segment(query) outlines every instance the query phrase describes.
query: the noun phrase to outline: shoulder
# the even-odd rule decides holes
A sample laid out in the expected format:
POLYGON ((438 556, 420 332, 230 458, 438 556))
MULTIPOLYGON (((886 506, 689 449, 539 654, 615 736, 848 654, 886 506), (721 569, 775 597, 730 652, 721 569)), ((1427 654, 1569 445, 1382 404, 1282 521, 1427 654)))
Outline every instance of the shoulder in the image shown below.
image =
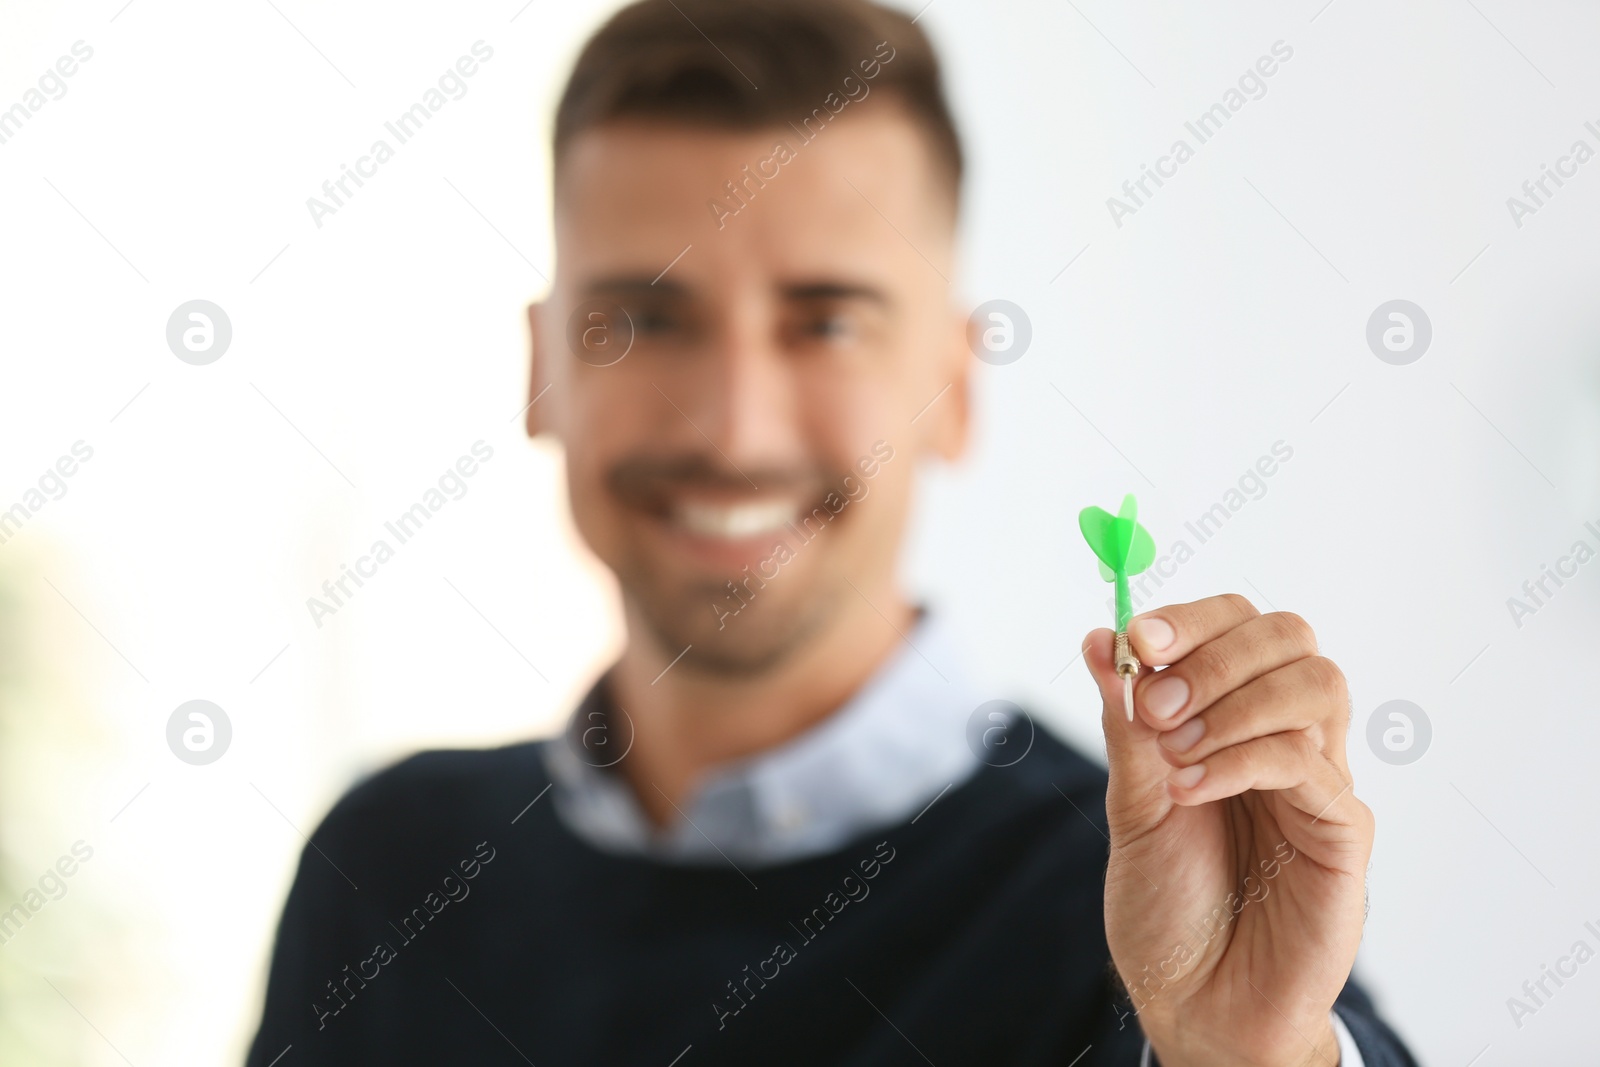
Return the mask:
POLYGON ((341 806, 357 809, 395 805, 424 806, 443 800, 460 799, 495 792, 498 788, 544 775, 543 764, 536 751, 543 742, 535 741, 481 749, 435 749, 418 752, 367 775, 356 782, 339 802, 341 806))
POLYGON ((353 784, 331 809, 311 839, 319 847, 335 846, 350 855, 373 858, 418 850, 418 846, 454 844, 457 837, 481 835, 489 828, 508 826, 520 810, 549 784, 537 742, 525 742, 496 748, 427 750, 410 756, 370 774, 353 784))

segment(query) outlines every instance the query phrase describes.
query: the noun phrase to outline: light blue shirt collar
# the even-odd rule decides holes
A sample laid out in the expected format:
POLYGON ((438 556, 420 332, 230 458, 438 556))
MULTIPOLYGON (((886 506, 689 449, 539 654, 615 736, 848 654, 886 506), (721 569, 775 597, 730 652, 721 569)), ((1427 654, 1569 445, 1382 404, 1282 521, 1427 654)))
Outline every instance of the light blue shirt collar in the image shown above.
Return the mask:
POLYGON ((576 834, 603 850, 681 863, 731 863, 739 867, 776 864, 836 850, 861 835, 911 819, 973 773, 981 761, 968 744, 967 720, 986 698, 970 683, 949 635, 932 614, 924 613, 902 643, 852 698, 826 719, 777 747, 712 769, 680 805, 684 816, 658 831, 647 820, 625 779, 606 768, 622 761, 633 736, 630 724, 604 696, 602 680, 579 705, 561 735, 539 746, 552 780, 557 815, 576 834))

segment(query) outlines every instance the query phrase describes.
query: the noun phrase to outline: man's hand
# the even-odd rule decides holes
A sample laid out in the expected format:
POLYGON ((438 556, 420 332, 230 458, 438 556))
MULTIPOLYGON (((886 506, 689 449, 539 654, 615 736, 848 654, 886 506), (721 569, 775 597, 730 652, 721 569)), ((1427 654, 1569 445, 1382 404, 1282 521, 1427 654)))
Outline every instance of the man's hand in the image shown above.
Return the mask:
POLYGON ((1085 641, 1085 660, 1100 689, 1110 777, 1106 804, 1112 848, 1106 883, 1105 913, 1108 947, 1162 1067, 1221 1064, 1236 1067, 1337 1064, 1340 1059, 1328 1014, 1353 965, 1364 922, 1366 869, 1374 838, 1372 811, 1354 796, 1345 751, 1349 704, 1343 672, 1317 652, 1314 634, 1302 618, 1285 612, 1262 615, 1242 596, 1227 595, 1149 612, 1132 620, 1129 637, 1144 666, 1135 686, 1135 720, 1125 719, 1122 684, 1112 665, 1112 631, 1097 629, 1085 641))

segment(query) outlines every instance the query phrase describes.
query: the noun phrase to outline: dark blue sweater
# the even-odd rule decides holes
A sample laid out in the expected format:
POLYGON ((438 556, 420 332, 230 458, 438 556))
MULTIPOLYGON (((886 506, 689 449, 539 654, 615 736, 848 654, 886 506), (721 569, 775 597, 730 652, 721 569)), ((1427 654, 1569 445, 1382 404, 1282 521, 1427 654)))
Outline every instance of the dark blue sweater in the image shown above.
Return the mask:
MULTIPOLYGON (((248 1067, 373 1064, 647 1065, 653 1067, 740 1065, 1135 1066, 1144 1042, 1110 966, 1103 925, 1106 772, 1044 732, 1027 759, 1009 768, 985 767, 912 821, 872 834, 827 855, 760 869, 671 865, 599 852, 573 835, 554 814, 536 742, 492 750, 424 752, 358 785, 335 806, 304 850, 278 933, 263 1018, 248 1067)), ((1353 981, 1338 1004, 1370 1067, 1414 1067, 1414 1061, 1353 981)))

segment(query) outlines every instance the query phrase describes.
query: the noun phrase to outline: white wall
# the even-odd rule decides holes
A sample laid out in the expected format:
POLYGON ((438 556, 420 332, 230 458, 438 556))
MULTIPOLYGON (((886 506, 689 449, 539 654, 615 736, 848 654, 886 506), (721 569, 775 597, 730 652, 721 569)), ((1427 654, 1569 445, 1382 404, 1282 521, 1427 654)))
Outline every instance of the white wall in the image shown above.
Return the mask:
MULTIPOLYGON (((547 730, 616 648, 616 614, 606 580, 571 547, 553 453, 521 437, 523 305, 551 265, 545 145, 549 107, 573 50, 610 4, 318 6, 110 0, 78 11, 36 1, 9 5, 0 34, 0 109, 82 39, 94 54, 1 150, 0 507, 11 505, 80 438, 95 452, 0 554, 8 613, 29 654, 0 703, 13 742, 0 781, 7 892, 84 838, 96 853, 0 957, 6 995, 27 999, 62 1059, 209 1064, 237 1060, 252 1028, 272 926, 302 838, 355 774, 422 745, 492 743, 547 730), (480 439, 495 450, 468 488, 320 629, 304 603, 480 439), (494 57, 347 205, 315 227, 304 203, 480 39, 494 57), (224 707, 235 735, 224 760, 191 768, 168 752, 164 726, 176 705, 198 697, 224 707), (216 364, 188 367, 166 349, 167 316, 195 297, 224 307, 235 337, 216 364)), ((1196 551, 1158 595, 1181 601, 1231 589, 1307 617, 1351 679, 1356 787, 1380 817, 1361 974, 1428 1063, 1556 1063, 1591 1045, 1600 971, 1586 967, 1518 1029, 1505 1002, 1600 920, 1594 660, 1600 563, 1587 564, 1519 626, 1506 601, 1599 527, 1600 161, 1591 161, 1518 227, 1505 201, 1580 138, 1600 151, 1595 9, 1571 3, 1211 5, 933 1, 921 19, 945 50, 970 161, 964 293, 1019 303, 1032 319, 1032 347, 1009 366, 981 366, 982 437, 961 469, 931 472, 908 570, 965 634, 994 694, 1023 701, 1092 753, 1101 750, 1091 688, 1072 654, 1107 609, 1072 516, 1134 490, 1162 548, 1183 537, 1196 551), (1281 39, 1294 54, 1146 204, 1116 224, 1105 203, 1212 104, 1281 39), (1380 762, 1365 742, 1367 719, 1389 699, 1413 700, 1432 721, 1431 749, 1409 766, 1380 762), (1414 364, 1380 362, 1364 337, 1373 309, 1397 297, 1425 308, 1434 339, 1414 364), (1280 440, 1293 454, 1206 544, 1185 531, 1280 440)))

